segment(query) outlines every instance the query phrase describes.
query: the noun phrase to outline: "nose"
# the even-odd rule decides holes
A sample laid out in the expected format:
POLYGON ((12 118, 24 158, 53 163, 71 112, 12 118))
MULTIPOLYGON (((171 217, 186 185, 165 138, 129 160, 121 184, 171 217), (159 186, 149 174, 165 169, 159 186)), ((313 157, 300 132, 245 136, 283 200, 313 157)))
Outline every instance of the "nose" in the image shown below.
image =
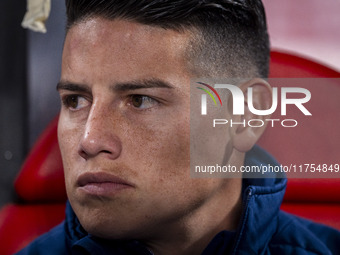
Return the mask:
POLYGON ((97 106, 93 106, 89 114, 85 124, 83 134, 80 141, 78 151, 79 155, 86 160, 90 159, 99 155, 103 155, 113 160, 118 158, 120 156, 122 149, 122 144, 117 132, 117 128, 119 128, 119 122, 117 118, 114 118, 108 114, 109 111, 97 106))

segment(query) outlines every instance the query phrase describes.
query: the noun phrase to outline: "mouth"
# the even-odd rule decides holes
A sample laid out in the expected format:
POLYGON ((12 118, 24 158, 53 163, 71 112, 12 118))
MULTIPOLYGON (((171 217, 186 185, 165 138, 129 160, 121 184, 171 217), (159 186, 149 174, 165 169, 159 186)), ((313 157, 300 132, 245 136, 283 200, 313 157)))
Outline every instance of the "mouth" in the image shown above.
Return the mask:
POLYGON ((118 177, 108 173, 104 172, 92 172, 94 173, 86 172, 88 173, 81 174, 77 180, 77 188, 82 192, 89 195, 102 196, 110 196, 122 191, 126 189, 134 188, 134 185, 118 177))

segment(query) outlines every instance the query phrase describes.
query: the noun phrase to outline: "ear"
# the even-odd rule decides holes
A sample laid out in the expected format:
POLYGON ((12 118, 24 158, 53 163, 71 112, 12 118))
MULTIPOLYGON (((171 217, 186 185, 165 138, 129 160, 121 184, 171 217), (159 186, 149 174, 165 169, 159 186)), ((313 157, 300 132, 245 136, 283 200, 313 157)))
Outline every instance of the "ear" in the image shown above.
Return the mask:
POLYGON ((260 110, 265 110, 269 109, 272 105, 272 89, 270 85, 266 81, 262 79, 256 78, 241 84, 239 87, 243 92, 245 96, 245 108, 244 115, 239 116, 233 116, 233 121, 238 122, 245 122, 245 125, 235 125, 233 140, 233 144, 235 149, 241 152, 246 152, 250 150, 256 143, 263 133, 267 125, 267 121, 264 120, 270 118, 270 115, 256 115, 252 113, 249 109, 248 102, 248 88, 252 88, 252 104, 255 109, 260 110), (250 125, 257 127, 252 127, 248 125, 248 121, 253 119, 261 120, 263 121, 257 121, 250 125))

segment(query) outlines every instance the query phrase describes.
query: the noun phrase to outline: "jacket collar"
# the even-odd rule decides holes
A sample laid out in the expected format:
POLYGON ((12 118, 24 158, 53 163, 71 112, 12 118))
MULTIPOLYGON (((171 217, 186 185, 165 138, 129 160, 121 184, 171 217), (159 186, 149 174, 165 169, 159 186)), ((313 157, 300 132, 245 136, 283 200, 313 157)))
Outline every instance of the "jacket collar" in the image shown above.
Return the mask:
MULTIPOLYGON (((260 173, 258 176, 251 176, 256 178, 243 179, 243 211, 233 250, 233 254, 262 254, 275 233, 278 226, 278 215, 285 191, 287 182, 284 174, 264 174, 260 173)), ((269 165, 279 167, 277 161, 265 151, 256 145, 252 150, 247 153, 245 163, 246 166, 260 166, 269 165)))

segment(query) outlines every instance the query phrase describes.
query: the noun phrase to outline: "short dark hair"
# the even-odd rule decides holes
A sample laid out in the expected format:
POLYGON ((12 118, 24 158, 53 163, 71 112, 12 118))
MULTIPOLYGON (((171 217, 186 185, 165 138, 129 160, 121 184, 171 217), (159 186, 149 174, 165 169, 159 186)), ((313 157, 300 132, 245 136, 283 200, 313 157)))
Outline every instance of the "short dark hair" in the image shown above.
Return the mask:
POLYGON ((133 21, 143 24, 176 30, 180 32, 190 30, 196 32, 192 42, 192 46, 188 52, 189 61, 193 71, 206 76, 219 76, 246 77, 254 76, 267 77, 269 66, 269 41, 265 13, 261 0, 168 0, 66 0, 67 14, 67 30, 75 24, 96 16, 113 20, 118 19, 133 21))

